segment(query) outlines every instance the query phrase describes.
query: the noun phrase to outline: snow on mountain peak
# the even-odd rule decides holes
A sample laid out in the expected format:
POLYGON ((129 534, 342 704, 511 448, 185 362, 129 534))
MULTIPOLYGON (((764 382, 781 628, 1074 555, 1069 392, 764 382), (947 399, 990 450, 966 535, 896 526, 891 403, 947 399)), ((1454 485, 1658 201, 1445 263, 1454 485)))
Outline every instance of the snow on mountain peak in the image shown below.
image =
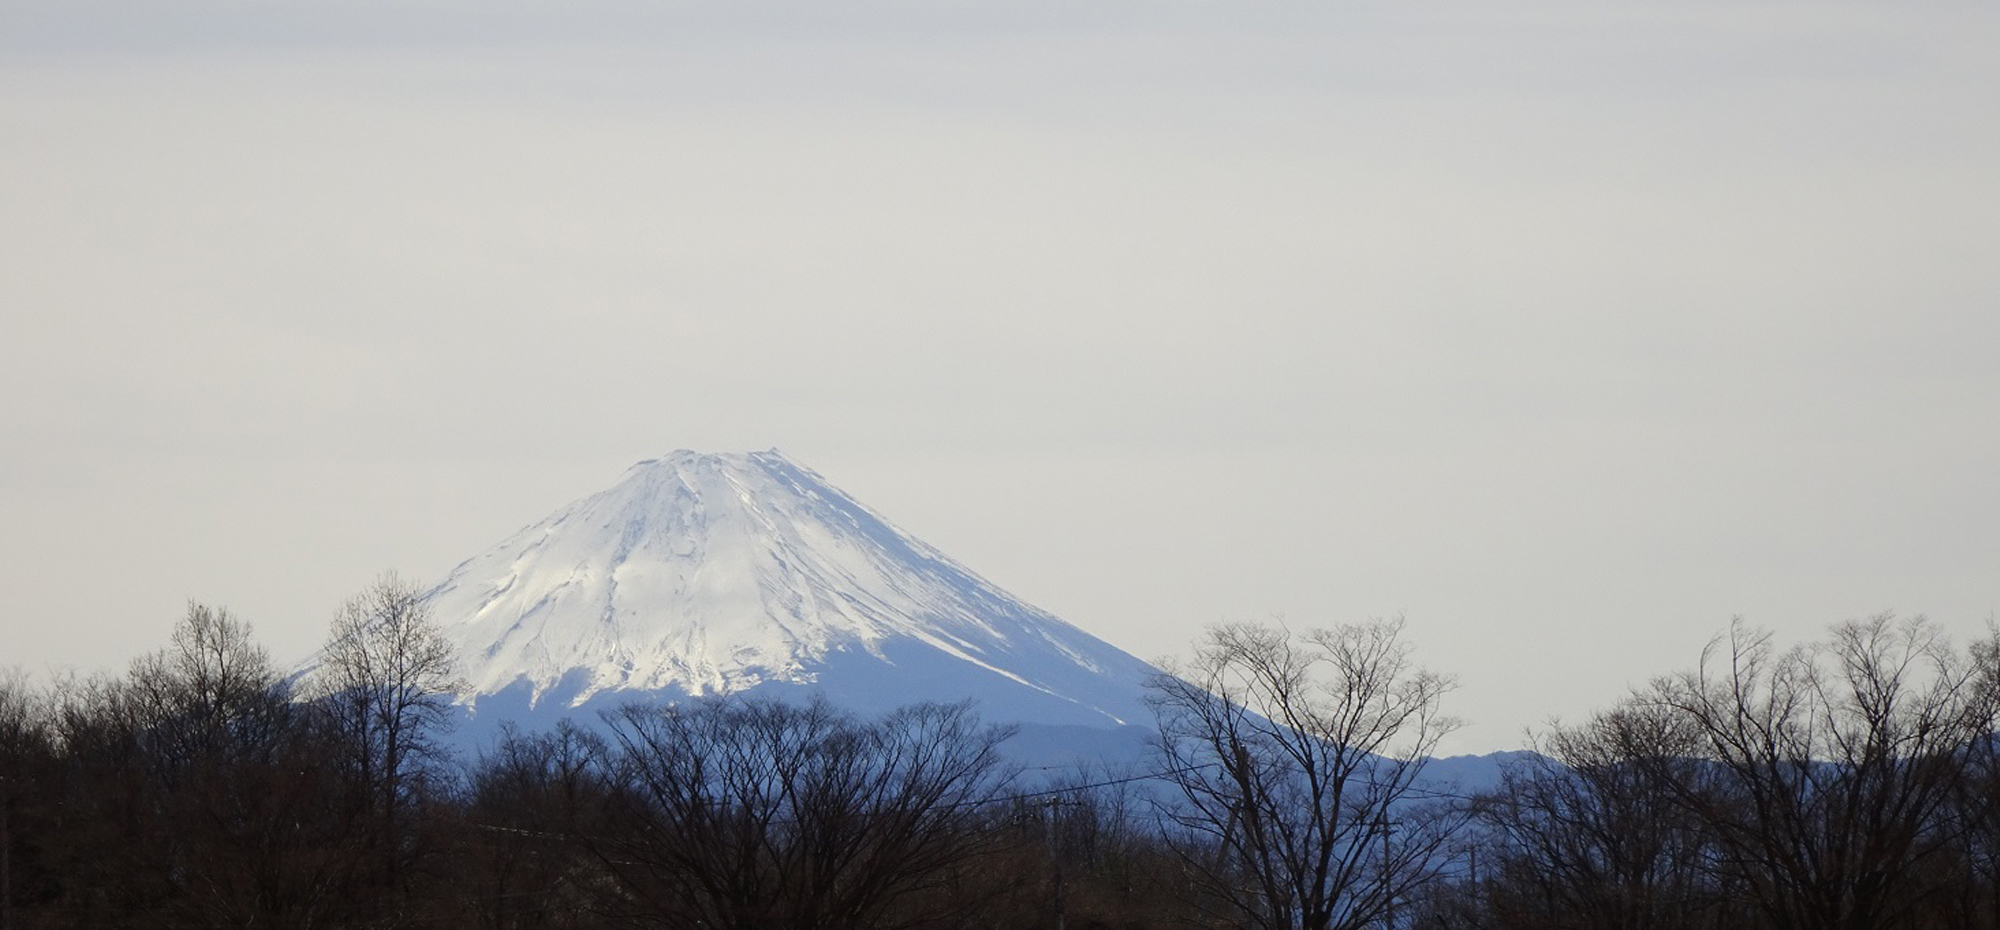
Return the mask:
POLYGON ((761 452, 705 454, 682 450, 636 463, 610 488, 575 502, 455 568, 427 597, 475 697, 525 688, 530 705, 556 701, 573 705, 621 693, 726 694, 768 685, 824 688, 832 697, 882 705, 973 696, 1039 708, 1020 718, 1059 723, 1122 724, 1142 714, 1138 690, 1152 667, 1013 597, 921 541, 917 541, 776 449, 761 452))

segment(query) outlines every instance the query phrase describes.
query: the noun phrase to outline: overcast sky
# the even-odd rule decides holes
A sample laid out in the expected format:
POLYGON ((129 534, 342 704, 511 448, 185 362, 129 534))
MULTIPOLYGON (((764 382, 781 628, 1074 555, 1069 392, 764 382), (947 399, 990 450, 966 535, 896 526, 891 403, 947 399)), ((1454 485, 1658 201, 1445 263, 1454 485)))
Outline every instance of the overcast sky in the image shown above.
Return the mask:
POLYGON ((385 568, 426 580, 657 453, 778 448, 997 583, 1144 658, 1184 652, 1207 623, 1280 617, 1298 627, 1404 614, 1423 662, 1459 677, 1460 752, 1517 747, 1525 728, 1599 709, 1645 678, 1686 666, 1734 614, 1799 641, 1831 623, 1887 610, 1927 613, 1967 640, 2000 610, 2000 14, 1992 4, 1328 2, 525 2, 521 0, 6 0, 0 26, 0 583, 8 593, 0 665, 112 669, 161 644, 189 598, 231 607, 285 663, 314 648, 339 603, 385 568))

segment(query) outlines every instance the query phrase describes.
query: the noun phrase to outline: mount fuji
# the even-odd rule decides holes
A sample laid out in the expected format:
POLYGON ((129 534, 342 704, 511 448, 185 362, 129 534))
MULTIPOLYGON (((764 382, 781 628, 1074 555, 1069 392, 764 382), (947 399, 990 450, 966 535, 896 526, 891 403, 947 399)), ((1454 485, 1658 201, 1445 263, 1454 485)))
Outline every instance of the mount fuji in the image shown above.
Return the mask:
POLYGON ((837 706, 870 715, 912 702, 974 700, 983 718, 1053 732, 1120 730, 1133 744, 1152 718, 1143 701, 1144 685, 1157 669, 1038 608, 1032 607, 895 526, 812 472, 775 451, 709 454, 681 451, 635 464, 612 487, 574 502, 459 565, 425 597, 455 655, 476 732, 505 721, 540 722, 637 700, 749 693, 792 699, 820 693, 837 706))

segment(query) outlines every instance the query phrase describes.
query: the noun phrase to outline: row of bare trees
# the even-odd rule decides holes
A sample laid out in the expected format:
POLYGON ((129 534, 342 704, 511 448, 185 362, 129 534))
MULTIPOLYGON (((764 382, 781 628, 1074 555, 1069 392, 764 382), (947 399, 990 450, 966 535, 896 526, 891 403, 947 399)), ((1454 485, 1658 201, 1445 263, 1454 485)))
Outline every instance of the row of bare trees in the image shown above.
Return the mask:
POLYGON ((563 915, 588 915, 589 925, 762 928, 792 927, 853 928, 956 925, 984 899, 969 869, 1008 850, 1007 823, 994 815, 1010 782, 997 750, 1009 729, 982 725, 966 705, 915 704, 875 720, 861 720, 822 703, 794 705, 758 700, 712 700, 677 706, 633 704, 605 717, 601 731, 564 723, 549 733, 506 736, 472 779, 467 823, 493 845, 493 884, 481 909, 487 926, 572 926, 563 915), (552 914, 543 895, 562 902, 552 914))
POLYGON ((1502 789, 1479 801, 1483 872, 1455 888, 1456 898, 1436 916, 1442 927, 1771 928, 1775 930, 1878 930, 2000 926, 2000 875, 1993 866, 2000 837, 2000 771, 1996 771, 1995 715, 2000 709, 1994 639, 1957 649, 1932 622, 1884 616, 1838 625, 1821 641, 1782 650, 1769 634, 1738 624, 1707 650, 1696 668, 1654 680, 1603 715, 1542 735, 1540 760, 1512 771, 1502 789))
POLYGON ((1884 930, 2000 927, 2000 769, 1995 763, 2000 661, 1994 638, 1961 649, 1925 620, 1883 617, 1835 626, 1824 640, 1785 650, 1768 635, 1738 624, 1690 670, 1655 680, 1601 715, 1538 735, 1540 754, 1510 770, 1497 790, 1471 797, 1426 775, 1427 762, 1456 722, 1442 711, 1453 682, 1416 665, 1397 621, 1300 632, 1253 624, 1216 627, 1152 690, 1159 728, 1156 758, 1143 771, 1020 772, 1001 756, 1011 730, 982 724, 970 706, 921 704, 868 720, 827 705, 735 700, 637 705, 540 733, 509 732, 469 760, 445 753, 453 672, 418 592, 390 577, 342 609, 314 672, 295 681, 275 671, 244 625, 223 611, 193 604, 161 651, 139 659, 123 677, 35 687, 0 679, 0 929, 74 927, 830 928, 1361 930, 1365 928, 1660 928, 1884 930))
POLYGON ((828 706, 738 700, 631 706, 587 726, 565 724, 547 733, 510 733, 468 765, 445 750, 454 686, 448 650, 413 587, 388 577, 344 606, 311 670, 288 676, 275 669, 247 626, 224 610, 192 604, 163 649, 136 660, 126 674, 36 689, 17 677, 0 681, 0 930, 33 927, 727 927, 731 928, 957 926, 1020 894, 1019 884, 990 868, 1042 847, 1041 834, 1023 826, 1017 786, 997 751, 1012 730, 983 725, 968 705, 917 704, 870 721, 828 706))
POLYGON ((431 796, 423 777, 441 760, 428 736, 446 706, 450 678, 446 654, 409 585, 387 576, 343 609, 314 675, 297 684, 274 667, 246 624, 222 609, 192 603, 163 648, 134 660, 125 676, 65 680, 39 692, 18 677, 0 683, 0 930, 31 926, 320 926, 337 917, 377 920, 376 904, 395 901, 399 865, 417 854, 419 832, 399 823, 401 809, 431 796))

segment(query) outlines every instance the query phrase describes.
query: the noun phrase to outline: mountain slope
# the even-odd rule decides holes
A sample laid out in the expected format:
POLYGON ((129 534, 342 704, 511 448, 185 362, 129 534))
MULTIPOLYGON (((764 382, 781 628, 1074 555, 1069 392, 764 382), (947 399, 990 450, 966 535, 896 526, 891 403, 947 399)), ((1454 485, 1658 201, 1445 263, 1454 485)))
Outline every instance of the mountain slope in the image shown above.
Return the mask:
POLYGON ((904 533, 812 472, 774 451, 707 455, 684 451, 635 464, 613 487, 573 503, 455 568, 428 596, 434 614, 454 647, 477 714, 547 712, 649 696, 816 691, 856 711, 874 711, 917 700, 977 699, 989 720, 1105 727, 1150 721, 1141 694, 1153 667, 1008 594, 926 544, 904 533))

